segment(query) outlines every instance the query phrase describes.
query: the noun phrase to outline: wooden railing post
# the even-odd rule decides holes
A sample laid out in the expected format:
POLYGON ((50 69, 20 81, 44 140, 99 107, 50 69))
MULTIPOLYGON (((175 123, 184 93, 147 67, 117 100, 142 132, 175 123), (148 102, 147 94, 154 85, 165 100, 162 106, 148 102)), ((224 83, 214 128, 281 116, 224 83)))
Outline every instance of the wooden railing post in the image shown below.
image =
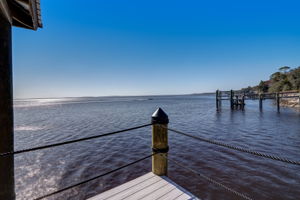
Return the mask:
POLYGON ((153 153, 158 153, 152 156, 152 172, 157 175, 160 176, 166 176, 167 174, 168 166, 167 153, 169 148, 168 145, 168 132, 167 128, 169 121, 167 114, 160 108, 159 108, 153 113, 152 118, 152 149, 153 153))
MULTIPOLYGON (((14 150, 13 120, 13 111, 12 72, 12 36, 11 25, 4 16, 0 12, 0 153, 13 152, 14 150)), ((14 182, 14 155, 4 157, 0 157, 0 200, 11 200, 15 199, 14 182)))

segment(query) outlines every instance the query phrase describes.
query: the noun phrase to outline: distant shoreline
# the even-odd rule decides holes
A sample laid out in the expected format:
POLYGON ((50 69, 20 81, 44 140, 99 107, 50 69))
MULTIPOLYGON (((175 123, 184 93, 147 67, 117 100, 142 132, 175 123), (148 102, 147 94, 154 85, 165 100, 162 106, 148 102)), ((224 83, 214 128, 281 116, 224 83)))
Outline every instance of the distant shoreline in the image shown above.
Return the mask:
POLYGON ((164 96, 187 96, 191 95, 198 96, 196 95, 202 96, 207 95, 211 95, 216 94, 213 92, 207 92, 203 93, 198 93, 182 94, 178 94, 156 95, 123 95, 125 96, 120 95, 104 96, 86 96, 68 97, 44 97, 38 98, 40 97, 26 98, 17 98, 13 99, 13 101, 36 100, 42 99, 40 100, 47 99, 57 99, 80 98, 105 98, 122 97, 147 97, 164 96))

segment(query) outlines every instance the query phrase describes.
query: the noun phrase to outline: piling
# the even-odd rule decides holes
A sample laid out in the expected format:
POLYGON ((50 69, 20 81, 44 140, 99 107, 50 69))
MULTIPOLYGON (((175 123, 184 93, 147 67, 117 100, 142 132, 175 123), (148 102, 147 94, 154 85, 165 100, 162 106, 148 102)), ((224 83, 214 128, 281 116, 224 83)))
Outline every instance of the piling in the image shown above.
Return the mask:
MULTIPOLYGON (((13 121, 13 107, 12 74, 12 38, 11 25, 6 18, 5 18, 0 13, 0 79, 0 153, 12 152, 14 149, 13 121)), ((7 200, 11 200, 15 199, 14 182, 14 157, 12 156, 0 157, 0 199, 7 200)))
POLYGON ((280 112, 280 98, 279 93, 276 93, 276 99, 277 111, 280 112))
POLYGON ((238 109, 240 105, 239 98, 237 94, 235 97, 234 106, 237 110, 238 109))
POLYGON ((241 109, 244 110, 245 104, 245 94, 243 94, 241 104, 241 109))
POLYGON ((263 94, 260 93, 259 96, 259 109, 262 110, 263 106, 263 94))
POLYGON ((234 94, 233 90, 230 90, 230 102, 231 110, 235 109, 234 108, 234 100, 233 97, 234 99, 234 94))
POLYGON ((153 113, 152 118, 152 148, 152 152, 157 154, 152 156, 152 172, 157 175, 160 176, 167 176, 168 163, 167 156, 169 147, 168 146, 168 132, 167 128, 169 121, 167 114, 160 108, 159 108, 153 113))
POLYGON ((219 90, 216 90, 216 110, 219 111, 220 102, 219 95, 219 90))

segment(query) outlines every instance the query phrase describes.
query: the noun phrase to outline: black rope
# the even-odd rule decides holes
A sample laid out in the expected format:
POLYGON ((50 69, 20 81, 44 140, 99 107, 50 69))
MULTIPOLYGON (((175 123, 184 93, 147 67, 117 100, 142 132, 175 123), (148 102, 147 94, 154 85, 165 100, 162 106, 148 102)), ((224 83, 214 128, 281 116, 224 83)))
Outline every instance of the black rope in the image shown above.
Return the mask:
POLYGON ((170 128, 164 127, 166 126, 161 126, 171 131, 188 137, 205 142, 228 148, 242 152, 243 152, 258 156, 271 159, 274 160, 283 162, 296 165, 300 165, 300 161, 296 161, 290 160, 289 159, 276 156, 254 151, 252 150, 246 149, 221 142, 208 139, 192 135, 186 133, 170 128))
POLYGON ((40 200, 51 196, 62 192, 70 189, 81 185, 89 182, 102 177, 115 172, 122 169, 137 163, 153 156, 156 153, 149 155, 137 160, 122 166, 110 171, 96 176, 86 180, 72 185, 61 189, 51 193, 45 195, 37 198, 33 200, 40 200))
POLYGON ((26 149, 16 151, 12 152, 1 153, 0 156, 0 157, 5 156, 14 155, 18 154, 23 153, 34 151, 49 148, 59 146, 74 143, 84 141, 98 138, 113 135, 119 133, 125 132, 133 130, 138 129, 152 125, 153 124, 146 124, 144 125, 138 126, 126 129, 121 130, 108 133, 93 136, 77 139, 68 141, 57 143, 52 144, 43 146, 26 149))
POLYGON ((216 185, 226 190, 227 191, 232 193, 244 199, 249 200, 253 200, 253 199, 244 194, 241 193, 236 191, 235 190, 230 188, 223 184, 211 178, 196 171, 188 167, 184 164, 180 164, 180 163, 166 156, 161 154, 161 156, 163 156, 168 159, 168 160, 181 167, 199 176, 216 185))

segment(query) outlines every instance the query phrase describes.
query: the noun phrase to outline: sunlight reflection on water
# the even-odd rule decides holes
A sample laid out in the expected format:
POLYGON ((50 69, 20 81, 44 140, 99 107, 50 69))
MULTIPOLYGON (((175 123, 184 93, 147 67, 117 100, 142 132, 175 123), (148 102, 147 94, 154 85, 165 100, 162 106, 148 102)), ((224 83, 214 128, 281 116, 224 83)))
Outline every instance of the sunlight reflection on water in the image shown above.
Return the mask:
MULTIPOLYGON (((279 115, 271 101, 264 102, 263 112, 259 112, 257 101, 247 101, 246 110, 230 112, 228 103, 223 103, 221 112, 217 113, 215 109, 215 101, 213 96, 206 96, 188 95, 182 96, 124 97, 92 97, 78 98, 15 100, 15 150, 79 138, 122 129, 150 122, 151 115, 158 107, 162 107, 169 116, 170 122, 169 126, 195 135, 218 140, 235 145, 253 149, 259 151, 287 157, 293 160, 299 160, 300 154, 300 114, 284 107, 279 115)), ((150 153, 151 135, 151 128, 148 127, 126 133, 108 137, 20 155, 15 156, 15 170, 17 199, 32 199, 60 188, 64 187, 125 164, 150 153)), ((194 169, 256 199, 297 199, 300 195, 300 180, 299 167, 264 159, 199 142, 173 133, 169 133, 170 157, 188 165, 194 169)), ((150 159, 134 166, 53 197, 53 199, 84 199, 118 185, 150 171, 152 166, 150 159)), ((205 181, 169 163, 169 176, 177 183, 204 199, 232 199, 236 197, 205 181)))

